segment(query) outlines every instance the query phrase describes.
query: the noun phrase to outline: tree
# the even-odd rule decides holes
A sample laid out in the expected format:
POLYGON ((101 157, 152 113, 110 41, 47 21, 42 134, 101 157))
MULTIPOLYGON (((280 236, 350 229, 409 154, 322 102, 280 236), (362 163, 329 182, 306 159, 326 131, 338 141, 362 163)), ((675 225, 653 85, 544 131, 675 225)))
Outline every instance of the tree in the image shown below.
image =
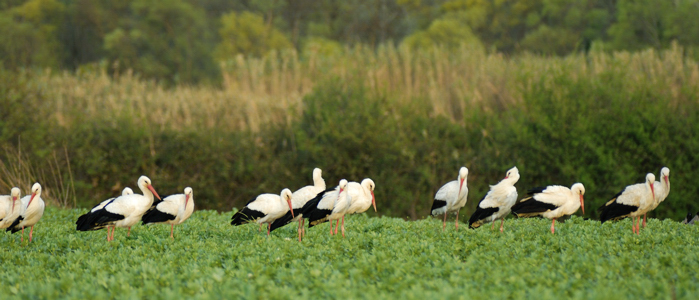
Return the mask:
POLYGON ((240 13, 233 12, 223 15, 221 19, 222 24, 219 33, 221 40, 220 44, 216 47, 215 56, 217 60, 222 61, 230 59, 239 54, 258 56, 262 56, 272 50, 276 50, 293 47, 291 42, 277 29, 270 24, 266 24, 260 15, 250 12, 245 11, 240 13))
POLYGON ((214 63, 210 49, 212 44, 211 35, 206 25, 204 11, 182 0, 170 0, 166 1, 150 0, 134 0, 130 6, 130 16, 122 19, 119 26, 106 35, 104 39, 104 47, 109 61, 118 62, 119 68, 130 68, 148 78, 159 78, 171 83, 196 83, 214 78, 218 69, 214 63))
POLYGON ((483 48, 482 44, 478 38, 472 32, 465 22, 461 22, 457 19, 453 18, 442 18, 436 20, 425 30, 419 31, 407 37, 403 40, 403 44, 414 49, 428 49, 437 45, 444 46, 453 49, 457 49, 463 44, 474 46, 478 48, 483 48))

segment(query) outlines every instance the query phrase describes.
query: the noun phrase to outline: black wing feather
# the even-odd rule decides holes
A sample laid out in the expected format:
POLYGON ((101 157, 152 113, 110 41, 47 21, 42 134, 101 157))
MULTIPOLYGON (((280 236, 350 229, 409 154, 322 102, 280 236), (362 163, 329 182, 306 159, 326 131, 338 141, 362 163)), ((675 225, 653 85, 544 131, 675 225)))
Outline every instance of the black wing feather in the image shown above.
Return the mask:
POLYGON ((142 223, 144 224, 165 222, 171 220, 175 220, 176 216, 161 211, 156 208, 152 209, 142 216, 142 223))
POLYGON ((246 206, 241 210, 236 213, 232 218, 231 224, 236 226, 244 224, 249 222, 253 222, 256 220, 265 216, 265 214, 259 211, 254 210, 250 209, 246 206))
POLYGON ((11 233, 14 233, 21 230, 22 228, 18 226, 21 221, 25 219, 21 216, 19 216, 6 230, 7 231, 11 231, 11 233))
POLYGON ((532 197, 523 199, 520 203, 515 204, 512 208, 512 213, 520 217, 525 217, 532 216, 552 210, 559 208, 552 204, 539 201, 532 197))
POLYGON ((447 204, 447 202, 443 200, 439 200, 435 199, 434 200, 431 210, 432 215, 434 215, 434 211, 437 209, 439 209, 446 206, 447 204))

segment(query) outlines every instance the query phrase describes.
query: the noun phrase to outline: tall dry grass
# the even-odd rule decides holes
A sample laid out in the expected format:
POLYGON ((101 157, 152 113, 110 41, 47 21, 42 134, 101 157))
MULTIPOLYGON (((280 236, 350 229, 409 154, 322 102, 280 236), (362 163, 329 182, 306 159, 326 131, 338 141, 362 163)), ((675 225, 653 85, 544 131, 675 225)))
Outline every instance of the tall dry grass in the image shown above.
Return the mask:
POLYGON ((282 124, 290 122, 303 110, 302 98, 326 78, 336 76, 347 81, 361 79, 374 95, 390 97, 399 105, 417 99, 426 99, 431 105, 430 116, 445 116, 457 123, 464 123, 464 111, 477 107, 484 110, 498 110, 520 103, 523 93, 532 83, 543 80, 552 84, 556 74, 566 73, 573 78, 604 80, 604 73, 625 76, 623 90, 628 93, 652 85, 663 86, 669 105, 678 106, 684 101, 680 89, 689 87, 699 91, 699 65, 684 55, 682 48, 676 45, 664 51, 649 50, 633 53, 628 52, 576 54, 563 57, 546 57, 531 55, 508 57, 498 54, 487 54, 477 49, 463 47, 460 51, 452 52, 436 47, 429 51, 415 51, 390 45, 385 45, 375 49, 363 46, 347 48, 333 57, 301 56, 294 51, 273 53, 263 58, 239 58, 222 64, 223 88, 184 86, 168 88, 153 81, 143 80, 129 72, 112 77, 103 72, 54 73, 46 72, 40 78, 50 96, 49 105, 59 126, 70 127, 73 122, 86 118, 113 120, 126 117, 139 125, 159 129, 217 129, 229 131, 249 130, 256 131, 268 123, 282 124))

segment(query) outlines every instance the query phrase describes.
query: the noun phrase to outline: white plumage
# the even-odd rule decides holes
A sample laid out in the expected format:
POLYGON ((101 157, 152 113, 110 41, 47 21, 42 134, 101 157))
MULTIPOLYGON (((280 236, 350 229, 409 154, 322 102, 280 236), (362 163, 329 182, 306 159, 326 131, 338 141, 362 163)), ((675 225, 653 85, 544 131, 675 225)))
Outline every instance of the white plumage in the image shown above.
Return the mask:
POLYGON ((342 220, 341 229, 343 238, 345 236, 344 217, 348 210, 352 201, 351 197, 348 190, 348 182, 344 179, 340 183, 339 187, 338 196, 335 200, 332 210, 331 214, 327 217, 331 225, 331 232, 332 230, 332 222, 336 220, 335 230, 335 234, 337 234, 337 226, 341 218, 342 220))
POLYGON ((431 211, 432 215, 444 214, 443 229, 444 230, 446 226, 446 220, 447 214, 452 212, 456 213, 455 227, 458 231, 458 218, 459 210, 467 203, 468 190, 467 183, 468 169, 465 167, 461 167, 457 176, 457 180, 451 181, 441 187, 435 195, 431 211))
POLYGON ((314 184, 299 189, 292 194, 292 209, 296 216, 291 220, 299 222, 297 232, 299 241, 301 241, 302 236, 305 234, 303 214, 300 212, 304 205, 326 189, 326 184, 322 176, 322 170, 316 167, 313 171, 313 180, 314 184))
POLYGON ((551 232, 555 234, 555 220, 561 217, 574 214, 581 206, 584 214, 584 197, 585 189, 582 183, 576 183, 570 188, 558 185, 554 185, 543 188, 532 189, 529 194, 530 196, 523 199, 512 208, 513 213, 520 217, 542 216, 552 220, 551 232))
POLYGON ((375 185, 374 181, 369 178, 365 178, 361 183, 353 182, 349 182, 347 186, 348 193, 352 200, 346 214, 355 214, 362 213, 366 211, 373 205, 375 212, 376 210, 376 206, 374 194, 375 185))
POLYGON ((0 229, 8 228, 14 220, 18 217, 21 208, 20 201, 20 189, 16 187, 12 187, 10 195, 4 195, 0 196, 0 229))
POLYGON ((500 231, 503 232, 504 219, 510 212, 517 199, 517 191, 514 185, 520 177, 517 167, 514 167, 507 171, 506 177, 497 184, 490 187, 490 190, 480 202, 476 210, 472 215, 469 221, 469 227, 476 228, 487 222, 492 222, 494 227, 494 221, 501 219, 501 224, 500 231))
POLYGON ((142 216, 150 209, 154 201, 154 196, 160 199, 157 193, 151 184, 151 180, 145 176, 141 176, 137 182, 139 189, 142 191, 143 195, 135 194, 127 195, 118 197, 104 207, 107 212, 118 215, 123 216, 123 219, 114 222, 113 225, 116 227, 129 228, 128 237, 130 234, 130 227, 134 225, 140 221, 142 216))
POLYGON ((171 225, 171 233, 170 237, 174 239, 174 225, 178 225, 181 224, 191 216, 194 210, 193 188, 189 187, 186 187, 183 194, 176 194, 166 197, 148 212, 142 218, 144 224, 153 223, 163 223, 171 225))
POLYGON ((130 188, 125 188, 121 196, 103 201, 86 214, 79 217, 76 223, 76 229, 82 231, 95 230, 108 227, 108 241, 112 241, 116 227, 125 227, 129 229, 127 235, 129 237, 131 227, 142 219, 141 218, 151 207, 156 196, 159 200, 160 197, 152 186, 150 179, 145 176, 141 176, 136 183, 143 194, 133 194, 130 188), (113 230, 109 232, 110 227, 113 230))
POLYGON ((670 184, 669 177, 670 171, 668 167, 663 167, 660 172, 660 176, 659 177, 660 181, 653 181, 654 193, 654 200, 652 204, 644 214, 643 227, 647 226, 646 225, 646 218, 647 212, 651 211, 657 208, 661 202, 665 200, 669 194, 670 190, 670 184))
POLYGON ((234 225, 240 225, 249 222, 255 222, 259 224, 268 224, 268 236, 270 232, 269 228, 272 222, 286 214, 291 208, 292 193, 288 188, 282 190, 281 195, 273 194, 261 194, 249 202, 243 209, 239 211, 233 216, 231 224, 234 225))
POLYGON ((7 229, 13 233, 22 230, 22 242, 23 240, 23 232, 25 227, 31 227, 29 235, 29 242, 32 242, 33 229, 34 225, 40 220, 43 215, 45 207, 45 203, 41 197, 42 189, 41 185, 39 183, 35 183, 32 187, 30 196, 26 196, 20 199, 21 205, 19 215, 7 229))
POLYGON ((638 216, 640 224, 640 217, 651 207, 655 200, 654 184, 655 176, 651 173, 647 173, 645 182, 628 186, 600 208, 601 212, 599 220, 603 223, 609 220, 616 220, 628 217, 632 218, 633 227, 632 228, 634 233, 638 234, 640 227, 636 227, 636 219, 638 216))

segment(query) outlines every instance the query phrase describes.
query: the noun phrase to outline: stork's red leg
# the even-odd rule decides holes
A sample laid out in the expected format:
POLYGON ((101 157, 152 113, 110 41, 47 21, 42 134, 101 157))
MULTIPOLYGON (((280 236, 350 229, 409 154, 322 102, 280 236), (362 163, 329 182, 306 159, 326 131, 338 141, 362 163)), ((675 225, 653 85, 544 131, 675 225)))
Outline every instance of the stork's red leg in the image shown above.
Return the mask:
POLYGON ((174 224, 175 223, 171 224, 171 234, 170 236, 173 240, 174 238, 174 224))
POLYGON ((29 241, 31 244, 33 233, 33 226, 34 228, 33 224, 30 229, 29 237, 29 241))
POLYGON ((501 218, 501 224, 500 231, 502 234, 503 230, 504 222, 504 217, 502 220, 501 218))
POLYGON ((554 226, 555 222, 555 218, 552 219, 551 231, 553 235, 555 232, 555 228, 554 226))
POLYGON ((446 224, 447 212, 445 209, 443 224, 443 231, 445 230, 446 224))

